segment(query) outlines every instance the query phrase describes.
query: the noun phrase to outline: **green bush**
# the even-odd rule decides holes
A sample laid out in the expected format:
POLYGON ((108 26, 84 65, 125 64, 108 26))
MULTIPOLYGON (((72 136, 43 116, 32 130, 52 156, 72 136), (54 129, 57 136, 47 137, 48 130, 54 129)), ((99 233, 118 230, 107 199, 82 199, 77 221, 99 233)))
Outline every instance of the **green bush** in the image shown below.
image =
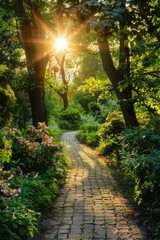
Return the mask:
POLYGON ((6 126, 10 126, 11 125, 13 116, 12 117, 13 109, 14 107, 16 102, 16 98, 14 92, 9 85, 5 85, 7 86, 0 86, 0 112, 1 110, 0 119, 0 126, 2 127, 6 126))
POLYGON ((61 114, 59 116, 59 125, 61 129, 74 130, 78 129, 80 125, 81 121, 81 118, 80 113, 78 109, 71 108, 67 108, 65 111, 61 112, 61 114))
POLYGON ((0 166, 5 162, 9 162, 11 158, 12 154, 12 144, 10 140, 8 140, 6 136, 1 132, 3 131, 0 131, 0 166))
POLYGON ((95 101, 95 97, 94 97, 90 95, 84 95, 84 93, 82 94, 79 92, 76 96, 75 100, 77 103, 78 104, 79 104, 85 113, 88 114, 90 111, 89 106, 90 102, 91 102, 95 101))
POLYGON ((7 240, 12 239, 14 240, 19 239, 19 240, 24 239, 28 239, 33 238, 35 230, 36 232, 37 230, 37 226, 40 214, 39 213, 34 211, 34 210, 29 209, 21 199, 21 189, 18 185, 14 183, 15 172, 12 169, 12 172, 8 171, 4 171, 3 167, 0 170, 0 209, 0 239, 2 240, 3 239, 7 240))
POLYGON ((39 123, 39 126, 37 130, 34 126, 29 126, 27 130, 27 133, 25 137, 19 132, 14 130, 15 129, 9 129, 8 133, 8 137, 12 142, 12 155, 11 160, 8 164, 4 164, 7 168, 20 166, 24 173, 33 172, 38 172, 41 174, 45 172, 47 170, 52 167, 56 168, 57 162, 61 157, 62 153, 62 149, 60 145, 53 143, 53 139, 49 134, 48 128, 46 127, 44 123, 39 123))
POLYGON ((120 112, 113 112, 109 114, 108 115, 104 124, 102 124, 98 132, 98 133, 100 140, 99 144, 98 149, 102 155, 112 157, 112 161, 113 159, 117 165, 118 162, 119 160, 119 150, 121 146, 120 143, 120 135, 125 128, 125 126, 122 115, 120 112))
POLYGON ((103 141, 101 142, 100 140, 100 144, 98 148, 98 149, 103 156, 111 156, 113 152, 117 149, 119 149, 119 142, 112 138, 108 138, 107 141, 103 141))
POLYGON ((134 196, 135 200, 138 204, 142 204, 147 205, 153 204, 153 198, 159 206, 160 207, 159 202, 160 204, 160 194, 159 187, 160 177, 159 173, 160 169, 160 151, 156 150, 152 150, 150 154, 141 154, 141 155, 134 153, 125 155, 121 164, 121 168, 125 174, 125 176, 130 183, 134 188, 134 196))
POLYGON ((56 122, 52 120, 52 125, 48 127, 48 132, 50 136, 52 136, 54 142, 59 142, 60 138, 61 130, 58 125, 59 124, 55 123, 56 122))
POLYGON ((152 117, 148 123, 147 128, 149 128, 152 133, 156 135, 160 136, 160 115, 152 117))
POLYGON ((155 117, 149 121, 148 125, 144 128, 140 128, 126 129, 123 136, 121 143, 121 148, 120 153, 121 159, 121 163, 120 167, 123 172, 125 180, 128 185, 131 192, 134 196, 135 202, 143 208, 146 214, 146 221, 149 227, 154 233, 155 237, 160 236, 160 214, 159 216, 160 208, 160 190, 159 186, 160 180, 160 137, 158 129, 160 129, 160 121, 158 121, 159 117, 155 117))
POLYGON ((101 110, 97 103, 95 102, 90 102, 89 105, 89 109, 92 115, 96 117, 98 117, 99 113, 100 115, 101 110))
POLYGON ((131 129, 126 129, 126 131, 124 132, 122 144, 123 146, 123 150, 127 151, 128 153, 132 154, 133 150, 138 154, 145 154, 149 153, 153 150, 155 149, 159 149, 160 143, 160 136, 156 135, 153 131, 152 132, 149 126, 146 126, 146 128, 139 128, 139 127, 131 129))
POLYGON ((4 205, 6 204, 6 206, 2 208, 0 208, 0 240, 15 240, 30 239, 34 237, 34 233, 38 230, 36 226, 38 222, 39 214, 34 211, 29 209, 19 202, 18 201, 15 205, 15 201, 11 201, 7 204, 2 202, 1 200, 1 204, 4 205))
POLYGON ((100 124, 96 122, 86 122, 81 125, 80 130, 77 134, 77 138, 83 143, 85 143, 91 146, 96 147, 98 146, 99 141, 98 130, 100 126, 100 124))
POLYGON ((120 134, 125 128, 125 126, 122 115, 120 112, 113 112, 109 114, 108 115, 105 122, 101 127, 99 130, 99 135, 100 137, 103 141, 107 139, 109 135, 110 136, 120 134))

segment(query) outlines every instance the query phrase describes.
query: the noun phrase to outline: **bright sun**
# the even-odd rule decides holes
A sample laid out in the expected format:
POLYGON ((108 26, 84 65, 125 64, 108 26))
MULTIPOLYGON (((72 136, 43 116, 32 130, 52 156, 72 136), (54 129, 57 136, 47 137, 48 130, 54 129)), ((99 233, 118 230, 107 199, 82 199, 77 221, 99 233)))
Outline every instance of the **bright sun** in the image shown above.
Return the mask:
POLYGON ((65 38, 61 37, 59 38, 55 41, 55 46, 57 51, 62 51, 66 49, 68 44, 68 42, 65 38))

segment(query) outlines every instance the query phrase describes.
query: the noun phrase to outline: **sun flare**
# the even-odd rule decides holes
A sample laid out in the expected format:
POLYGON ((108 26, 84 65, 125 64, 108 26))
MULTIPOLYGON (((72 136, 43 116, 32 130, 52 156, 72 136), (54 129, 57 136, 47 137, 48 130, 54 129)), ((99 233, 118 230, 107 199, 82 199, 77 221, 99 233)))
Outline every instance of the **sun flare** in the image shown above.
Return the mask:
POLYGON ((55 43, 55 47, 57 51, 62 51, 66 49, 68 44, 68 41, 63 37, 58 37, 60 38, 56 39, 55 43))

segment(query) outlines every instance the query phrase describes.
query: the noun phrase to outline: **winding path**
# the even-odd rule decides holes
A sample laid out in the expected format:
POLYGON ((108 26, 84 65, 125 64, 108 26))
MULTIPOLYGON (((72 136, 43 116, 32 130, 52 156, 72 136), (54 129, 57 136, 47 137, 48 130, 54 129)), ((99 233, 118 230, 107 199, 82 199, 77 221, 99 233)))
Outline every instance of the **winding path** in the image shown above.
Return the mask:
POLYGON ((97 157, 90 148, 80 145, 76 138, 76 131, 65 133, 62 136, 62 143, 67 154, 71 161, 71 167, 68 172, 66 184, 60 194, 53 206, 53 209, 44 221, 46 227, 43 232, 40 239, 45 240, 121 240, 145 240, 147 239, 145 231, 140 228, 134 218, 134 209, 122 193, 116 181, 113 176, 115 174, 110 169, 106 168, 104 160, 97 157))

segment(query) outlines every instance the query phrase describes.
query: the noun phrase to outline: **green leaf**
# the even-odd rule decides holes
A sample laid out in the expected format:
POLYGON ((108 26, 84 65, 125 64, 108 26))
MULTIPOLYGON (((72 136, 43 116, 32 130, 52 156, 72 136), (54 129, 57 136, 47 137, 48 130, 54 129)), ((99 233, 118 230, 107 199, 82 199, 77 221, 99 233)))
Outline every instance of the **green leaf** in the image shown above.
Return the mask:
POLYGON ((117 12, 113 12, 112 14, 112 18, 115 20, 119 21, 123 20, 122 16, 118 13, 117 12))
POLYGON ((119 8, 115 10, 117 11, 116 12, 118 13, 122 13, 126 10, 123 8, 119 8))

